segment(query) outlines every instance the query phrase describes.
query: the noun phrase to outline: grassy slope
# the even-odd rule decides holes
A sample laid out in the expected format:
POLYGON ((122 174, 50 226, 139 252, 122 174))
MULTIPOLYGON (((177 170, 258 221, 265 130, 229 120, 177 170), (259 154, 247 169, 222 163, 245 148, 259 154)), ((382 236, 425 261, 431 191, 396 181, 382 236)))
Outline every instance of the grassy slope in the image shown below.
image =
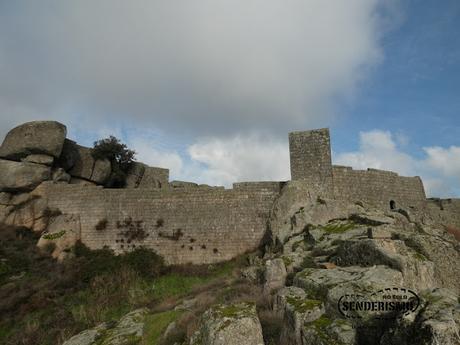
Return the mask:
POLYGON ((157 312, 149 320, 147 334, 150 344, 155 344, 158 339, 158 332, 162 332, 169 322, 181 316, 176 312, 168 310, 182 297, 224 285, 233 271, 241 262, 234 261, 218 265, 202 267, 177 267, 165 269, 162 260, 151 252, 141 250, 131 254, 117 257, 107 250, 91 251, 80 245, 76 249, 76 257, 61 264, 57 263, 46 254, 38 251, 35 245, 38 237, 26 230, 0 227, 0 344, 60 344, 74 334, 103 322, 115 320, 134 308, 145 306, 157 312))

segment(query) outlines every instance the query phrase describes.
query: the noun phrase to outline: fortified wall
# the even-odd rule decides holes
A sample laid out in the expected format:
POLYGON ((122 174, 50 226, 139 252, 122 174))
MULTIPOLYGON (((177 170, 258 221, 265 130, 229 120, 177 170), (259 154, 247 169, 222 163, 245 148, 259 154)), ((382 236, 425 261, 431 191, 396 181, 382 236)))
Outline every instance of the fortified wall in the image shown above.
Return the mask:
POLYGON ((255 250, 260 244, 265 233, 270 209, 277 195, 273 190, 250 188, 239 188, 231 190, 218 190, 201 188, 191 189, 113 189, 90 186, 60 185, 48 183, 43 186, 41 193, 47 196, 48 208, 57 209, 64 214, 78 215, 78 224, 74 226, 82 242, 92 249, 108 247, 119 253, 141 246, 151 248, 164 257, 169 264, 184 264, 188 263, 201 264, 227 260, 251 250, 255 250))
MULTIPOLYGON (((76 239, 93 249, 108 247, 119 253, 143 246, 153 249, 171 264, 204 264, 227 260, 258 248, 266 235, 271 209, 287 182, 283 181, 257 182, 237 182, 229 189, 178 181, 169 182, 169 170, 136 162, 130 167, 124 188, 108 188, 113 171, 110 160, 95 158, 92 148, 85 148, 66 138, 66 126, 50 121, 37 121, 19 126, 9 132, 0 148, 0 223, 25 226, 42 233, 41 243, 46 244, 51 237, 62 255, 76 239)), ((443 224, 460 227, 460 199, 426 200, 423 184, 419 177, 404 177, 392 172, 373 169, 361 170, 332 165, 329 129, 289 133, 290 163, 292 180, 301 181, 314 193, 327 198, 359 202, 385 210, 404 209, 424 212, 443 224)))
POLYGON ((314 188, 318 185, 323 195, 330 198, 350 200, 352 202, 360 201, 384 209, 407 207, 413 208, 422 207, 426 200, 423 184, 420 177, 403 177, 393 172, 374 169, 360 170, 354 170, 350 167, 331 165, 331 150, 328 128, 310 131, 289 133, 290 151, 291 173, 292 180, 304 180, 314 188))

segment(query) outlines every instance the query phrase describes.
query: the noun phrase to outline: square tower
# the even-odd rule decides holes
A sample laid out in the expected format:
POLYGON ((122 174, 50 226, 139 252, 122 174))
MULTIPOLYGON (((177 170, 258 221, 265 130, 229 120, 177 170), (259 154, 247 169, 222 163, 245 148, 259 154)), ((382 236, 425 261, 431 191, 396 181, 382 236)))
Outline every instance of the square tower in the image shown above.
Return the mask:
POLYGON ((305 180, 310 182, 321 189, 326 190, 332 190, 332 184, 333 180, 332 169, 330 141, 329 128, 323 128, 314 130, 293 132, 289 133, 290 165, 292 180, 305 180))

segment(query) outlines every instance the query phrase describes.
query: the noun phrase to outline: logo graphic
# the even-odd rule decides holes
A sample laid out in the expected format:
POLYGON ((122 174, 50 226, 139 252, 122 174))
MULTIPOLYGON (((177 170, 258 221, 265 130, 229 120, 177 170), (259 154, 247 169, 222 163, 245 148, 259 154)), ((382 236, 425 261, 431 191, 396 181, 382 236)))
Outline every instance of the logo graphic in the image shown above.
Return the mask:
POLYGON ((340 297, 338 301, 338 310, 345 318, 361 318, 370 316, 379 319, 389 319, 394 318, 400 315, 406 315, 416 311, 420 304, 420 299, 416 293, 410 289, 393 287, 382 289, 373 293, 363 294, 346 294, 340 297))

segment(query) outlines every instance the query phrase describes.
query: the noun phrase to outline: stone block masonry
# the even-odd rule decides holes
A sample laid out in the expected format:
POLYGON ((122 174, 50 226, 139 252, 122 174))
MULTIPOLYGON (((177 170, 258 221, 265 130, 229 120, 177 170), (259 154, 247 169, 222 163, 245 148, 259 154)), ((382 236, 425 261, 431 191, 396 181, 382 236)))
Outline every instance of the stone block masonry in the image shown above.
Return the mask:
POLYGON ((340 199, 346 199, 354 202, 361 201, 382 209, 399 208, 422 208, 426 200, 423 184, 419 177, 403 177, 393 172, 374 169, 362 170, 353 170, 351 167, 333 166, 334 192, 335 198, 340 199))
POLYGON ((80 240, 91 249, 109 247, 117 253, 128 251, 140 246, 150 248, 165 258, 167 264, 207 264, 231 259, 246 252, 254 250, 258 247, 265 234, 269 212, 277 193, 269 190, 212 190, 111 189, 89 186, 84 187, 72 185, 45 183, 42 187, 41 194, 45 197, 50 208, 58 209, 65 214, 80 216, 80 240))
POLYGON ((442 224, 460 229, 460 199, 445 199, 433 198, 427 200, 426 209, 429 214, 434 218, 434 220, 442 224))
POLYGON ((323 190, 327 193, 331 193, 333 184, 330 141, 329 129, 324 128, 316 130, 296 132, 289 133, 290 167, 292 180, 306 180, 317 190, 323 190))

